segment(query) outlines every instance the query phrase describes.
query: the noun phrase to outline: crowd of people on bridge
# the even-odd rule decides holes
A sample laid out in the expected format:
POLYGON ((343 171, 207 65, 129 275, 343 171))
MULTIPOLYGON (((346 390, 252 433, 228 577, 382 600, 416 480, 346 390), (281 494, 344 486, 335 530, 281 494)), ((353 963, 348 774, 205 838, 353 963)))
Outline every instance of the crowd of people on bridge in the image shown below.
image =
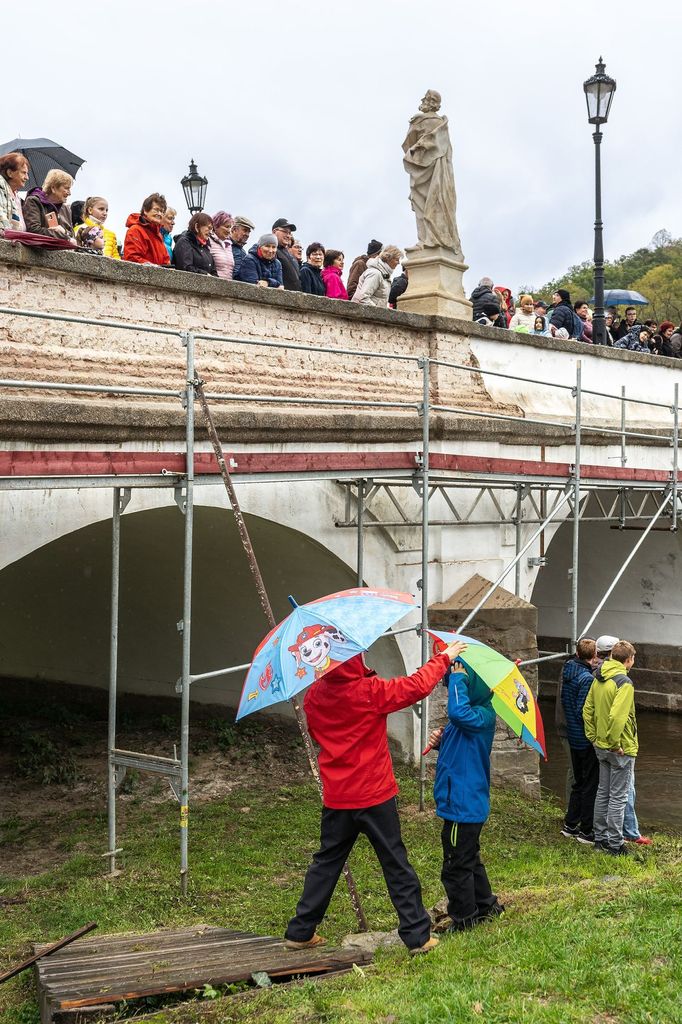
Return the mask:
MULTIPOLYGON (((30 167, 24 155, 16 151, 0 157, 0 231, 5 237, 29 244, 71 249, 101 257, 242 282, 263 288, 282 289, 370 306, 396 308, 409 283, 407 267, 398 270, 405 253, 399 248, 371 238, 365 251, 353 260, 344 285, 345 253, 313 240, 305 248, 295 236, 296 225, 286 217, 279 218, 249 246, 255 223, 247 217, 220 210, 214 214, 194 213, 184 231, 174 234, 177 214, 160 192, 152 193, 142 201, 140 211, 129 214, 122 245, 106 224, 109 211, 108 199, 97 195, 69 203, 74 178, 60 169, 49 171, 41 187, 32 188, 23 200, 20 196, 29 178, 30 167)), ((484 276, 470 295, 475 323, 530 334, 595 344, 590 305, 584 297, 572 302, 568 290, 558 288, 549 301, 522 293, 515 302, 511 289, 484 276)), ((614 348, 682 359, 682 324, 676 328, 674 322, 639 321, 635 307, 630 306, 620 318, 615 308, 607 309, 603 344, 614 348)))
POLYGON ((605 325, 603 341, 598 341, 593 331, 593 312, 587 299, 581 297, 572 303, 570 293, 565 289, 558 289, 551 297, 551 302, 522 293, 515 303, 511 290, 507 286, 495 285, 491 278, 483 277, 471 295, 474 321, 485 326, 491 326, 517 332, 567 340, 571 339, 590 344, 600 343, 612 348, 682 359, 682 324, 676 327, 672 321, 665 320, 660 323, 651 319, 639 320, 635 306, 627 306, 621 318, 615 307, 605 309, 605 325))
POLYGON ((142 201, 140 211, 131 213, 126 220, 126 232, 122 245, 106 224, 109 211, 108 199, 97 195, 69 203, 74 178, 60 169, 49 170, 42 186, 31 189, 22 201, 21 194, 29 178, 30 167, 23 154, 16 152, 0 156, 0 230, 7 239, 54 248, 77 249, 90 255, 247 283, 262 288, 285 289, 370 306, 395 308, 408 283, 406 270, 393 277, 404 255, 397 246, 371 239, 365 252, 353 259, 346 285, 343 281, 345 253, 312 240, 303 251, 302 243, 294 237, 297 227, 287 218, 279 218, 249 246, 256 225, 248 217, 219 210, 213 216, 201 211, 192 215, 185 230, 174 235, 177 211, 169 206, 161 192, 152 193, 142 201))

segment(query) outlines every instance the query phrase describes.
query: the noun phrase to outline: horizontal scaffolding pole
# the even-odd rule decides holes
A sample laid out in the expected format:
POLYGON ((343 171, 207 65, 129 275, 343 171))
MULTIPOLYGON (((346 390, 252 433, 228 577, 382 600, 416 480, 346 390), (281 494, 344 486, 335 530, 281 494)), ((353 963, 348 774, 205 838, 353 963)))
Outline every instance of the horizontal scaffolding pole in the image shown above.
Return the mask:
MULTIPOLYGON (((251 662, 240 665, 233 666, 204 673, 190 675, 190 682, 202 681, 248 670, 251 666, 251 662)), ((388 631, 381 636, 388 637, 410 632, 418 632, 421 628, 420 624, 392 631, 388 631)), ((181 689, 181 681, 179 681, 180 686, 176 685, 176 689, 181 689)))
POLYGON ((178 329, 152 327, 138 323, 130 324, 125 322, 97 319, 64 314, 60 314, 43 311, 35 311, 9 307, 0 307, 0 314, 13 315, 39 319, 44 319, 61 322, 84 324, 99 327, 119 328, 125 330, 170 336, 181 338, 183 332, 178 329))
POLYGON ((200 333, 194 335, 195 341, 201 340, 233 344, 244 344, 259 347, 272 348, 319 353, 327 355, 346 355, 373 359, 409 362, 417 364, 423 357, 419 355, 407 355, 395 352, 387 353, 379 353, 375 351, 344 348, 333 348, 322 345, 307 345, 294 342, 250 338, 248 339, 200 333))

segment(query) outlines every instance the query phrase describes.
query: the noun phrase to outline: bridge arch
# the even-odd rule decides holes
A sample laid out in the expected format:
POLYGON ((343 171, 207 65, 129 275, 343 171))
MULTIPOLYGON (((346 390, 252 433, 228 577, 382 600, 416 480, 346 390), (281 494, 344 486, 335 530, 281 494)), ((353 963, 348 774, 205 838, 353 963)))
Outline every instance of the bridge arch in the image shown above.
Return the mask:
MULTIPOLYGON (((0 570, 0 606, 5 640, 0 646, 0 676, 61 681, 101 687, 108 686, 110 585, 111 581, 111 526, 99 494, 90 504, 90 520, 76 530, 44 540, 0 570)), ((172 695, 181 664, 181 637, 175 625, 182 615, 183 517, 167 491, 139 491, 121 519, 121 583, 119 661, 119 689, 129 692, 172 695)), ((353 531, 335 531, 332 519, 333 483, 243 487, 246 508, 252 503, 260 513, 245 513, 277 618, 291 610, 286 596, 292 592, 300 602, 356 584, 353 531)), ((226 509, 223 488, 209 485, 195 491, 192 647, 193 674, 247 662, 266 627, 231 512, 226 509)), ((192 698, 203 702, 236 704, 243 676, 235 675, 193 684, 192 698)), ((387 543, 376 533, 368 543, 367 581, 393 586, 387 543)), ((404 664, 396 640, 383 640, 377 645, 376 660, 383 673, 403 672, 404 664)), ((106 491, 107 504, 111 505, 111 491, 106 491)))
MULTIPOLYGON (((636 643, 677 646, 682 625, 682 609, 678 600, 682 579, 682 542, 679 535, 668 528, 669 521, 663 516, 659 524, 654 527, 629 565, 590 630, 593 636, 608 633, 630 639, 636 643)), ((582 522, 580 528, 579 563, 579 628, 588 622, 607 589, 639 539, 646 523, 629 525, 623 530, 609 522, 582 522)), ((538 609, 538 633, 540 637, 566 639, 570 634, 571 582, 569 572, 572 562, 572 522, 563 522, 549 542, 547 548, 547 564, 538 573, 531 599, 538 609)))

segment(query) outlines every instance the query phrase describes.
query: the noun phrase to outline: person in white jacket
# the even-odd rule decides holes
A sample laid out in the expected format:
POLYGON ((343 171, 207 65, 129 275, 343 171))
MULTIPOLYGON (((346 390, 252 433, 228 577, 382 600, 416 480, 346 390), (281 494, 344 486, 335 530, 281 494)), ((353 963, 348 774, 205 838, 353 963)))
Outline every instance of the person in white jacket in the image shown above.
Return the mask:
POLYGON ((534 301, 531 295, 526 294, 521 297, 516 313, 512 317, 509 324, 509 330, 513 330, 519 327, 526 327, 528 331, 532 333, 535 329, 535 323, 536 315, 534 309, 534 301))
POLYGON ((377 257, 370 258, 367 262, 367 268, 360 277, 357 288, 351 301, 363 304, 386 308, 388 304, 391 276, 403 257, 403 252, 395 246, 389 245, 382 250, 377 257))

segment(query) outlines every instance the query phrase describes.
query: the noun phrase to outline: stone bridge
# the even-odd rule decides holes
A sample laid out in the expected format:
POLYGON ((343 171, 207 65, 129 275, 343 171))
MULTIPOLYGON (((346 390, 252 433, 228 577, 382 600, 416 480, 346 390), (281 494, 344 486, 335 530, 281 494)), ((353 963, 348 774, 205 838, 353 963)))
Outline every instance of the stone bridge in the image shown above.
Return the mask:
MULTIPOLYGON (((680 620, 677 518, 676 386, 682 377, 679 362, 503 332, 456 320, 365 307, 67 253, 34 252, 0 241, 0 515, 0 606, 6 628, 0 648, 0 675, 107 685, 112 489, 132 488, 122 521, 120 682, 124 690, 171 694, 179 672, 183 521, 175 502, 185 471, 186 332, 192 333, 196 375, 203 380, 278 615, 286 615, 289 592, 302 601, 362 581, 416 593, 422 574, 421 488, 425 445, 428 453, 428 599, 440 622, 461 623, 464 609, 453 598, 476 574, 493 581, 535 534, 539 534, 504 583, 521 607, 536 606, 543 644, 562 641, 587 620, 646 526, 658 518, 594 626, 655 649, 662 669, 674 667, 680 620), (581 516, 577 612, 571 612, 572 510, 576 493, 581 516), (576 403, 580 405, 579 449, 576 445, 576 403)), ((192 662, 196 674, 246 662, 263 632, 263 622, 211 450, 197 409, 192 662)), ((378 644, 377 665, 385 673, 416 667, 420 646, 409 633, 378 644)), ((194 683, 194 699, 236 703, 241 675, 194 683)), ((393 723, 394 735, 411 754, 419 741, 414 715, 405 711, 393 723)), ((655 705, 675 705, 674 677, 659 671, 650 687, 655 705)), ((533 630, 511 656, 535 655, 533 630)))

